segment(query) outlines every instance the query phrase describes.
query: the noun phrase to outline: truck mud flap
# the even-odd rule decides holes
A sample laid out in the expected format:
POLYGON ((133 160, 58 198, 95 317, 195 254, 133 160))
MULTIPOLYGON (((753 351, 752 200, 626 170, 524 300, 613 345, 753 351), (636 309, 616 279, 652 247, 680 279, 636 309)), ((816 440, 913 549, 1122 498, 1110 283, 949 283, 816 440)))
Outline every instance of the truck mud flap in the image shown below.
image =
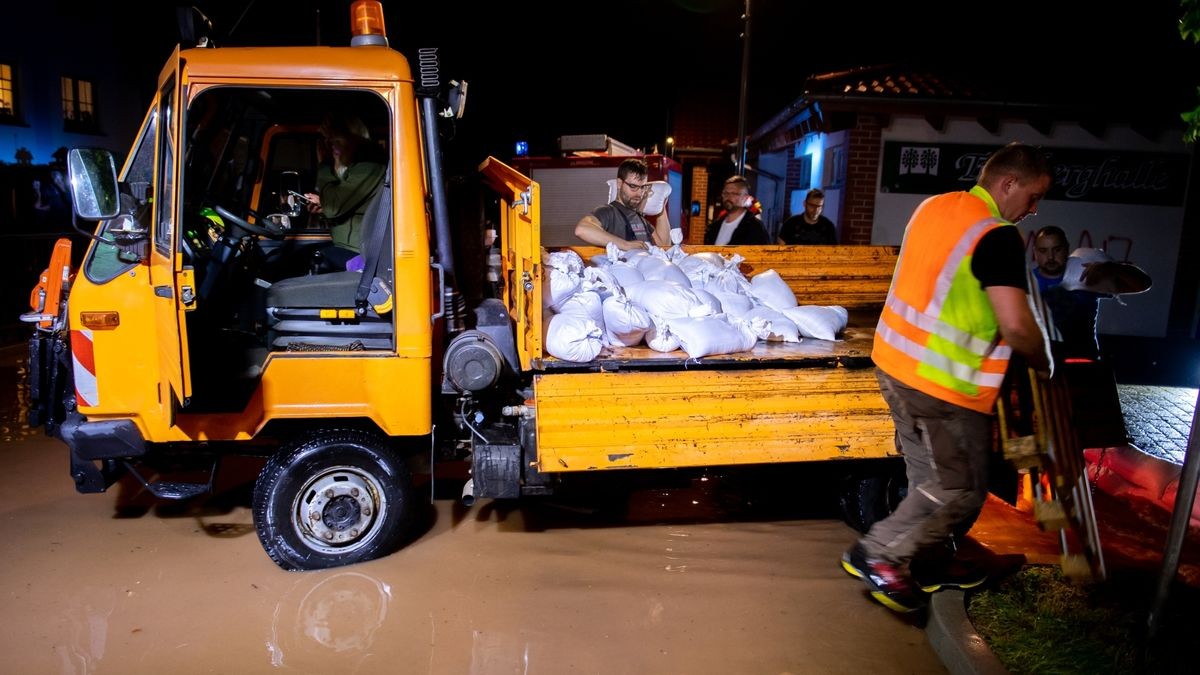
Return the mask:
POLYGON ((145 441, 136 425, 131 420, 111 420, 88 422, 79 414, 71 414, 61 425, 59 435, 68 446, 70 454, 70 470, 78 492, 85 493, 103 492, 124 474, 124 465, 113 460, 142 456, 146 451, 145 441), (103 460, 98 466, 95 460, 103 460))
POLYGON ((521 494, 521 447, 515 444, 507 445, 479 444, 474 447, 472 480, 474 481, 474 497, 509 499, 519 498, 521 494))

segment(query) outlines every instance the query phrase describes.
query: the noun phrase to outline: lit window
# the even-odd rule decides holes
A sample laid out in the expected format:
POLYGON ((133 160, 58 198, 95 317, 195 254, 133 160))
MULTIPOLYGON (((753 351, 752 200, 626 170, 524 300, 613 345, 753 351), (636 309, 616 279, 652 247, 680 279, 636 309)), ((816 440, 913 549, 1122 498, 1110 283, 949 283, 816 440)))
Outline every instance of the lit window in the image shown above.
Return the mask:
POLYGON ((61 77, 62 92, 63 118, 69 130, 80 131, 89 131, 95 129, 96 123, 94 112, 94 100, 91 82, 68 77, 61 77))
POLYGON ((0 120, 7 119, 12 119, 16 117, 16 110, 13 81, 13 73, 12 66, 8 64, 0 63, 0 120))

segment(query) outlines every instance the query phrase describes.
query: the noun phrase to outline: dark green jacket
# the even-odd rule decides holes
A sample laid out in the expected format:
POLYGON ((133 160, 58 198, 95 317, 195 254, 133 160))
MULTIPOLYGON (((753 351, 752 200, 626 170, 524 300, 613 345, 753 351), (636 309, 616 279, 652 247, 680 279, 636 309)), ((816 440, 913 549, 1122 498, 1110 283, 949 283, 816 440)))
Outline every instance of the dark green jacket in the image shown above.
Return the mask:
POLYGON ((362 222, 369 200, 381 183, 385 172, 384 165, 372 162, 358 162, 348 167, 343 177, 339 179, 330 165, 322 165, 318 171, 316 185, 321 202, 321 215, 330 226, 333 243, 337 246, 359 252, 362 233, 362 222))

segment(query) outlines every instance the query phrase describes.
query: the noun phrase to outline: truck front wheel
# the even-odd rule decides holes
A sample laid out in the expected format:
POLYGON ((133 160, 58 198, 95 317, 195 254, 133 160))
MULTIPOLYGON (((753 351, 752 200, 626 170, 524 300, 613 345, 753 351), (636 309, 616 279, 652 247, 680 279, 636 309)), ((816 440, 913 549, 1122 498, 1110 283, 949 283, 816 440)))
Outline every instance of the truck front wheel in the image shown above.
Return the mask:
POLYGON ((379 435, 357 430, 344 429, 313 432, 288 443, 266 463, 256 482, 253 498, 253 512, 256 531, 267 554, 285 570, 309 570, 330 568, 373 559, 391 553, 403 537, 411 510, 412 495, 411 480, 406 465, 379 435))

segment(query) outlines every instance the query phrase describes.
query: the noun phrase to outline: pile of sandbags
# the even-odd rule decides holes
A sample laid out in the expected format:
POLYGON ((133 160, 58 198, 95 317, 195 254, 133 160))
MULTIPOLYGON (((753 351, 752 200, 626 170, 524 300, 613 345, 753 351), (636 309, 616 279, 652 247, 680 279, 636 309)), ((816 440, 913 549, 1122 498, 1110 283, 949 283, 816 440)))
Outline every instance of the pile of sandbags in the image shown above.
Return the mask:
POLYGON ((692 358, 751 350, 760 340, 799 342, 803 337, 835 341, 846 325, 848 315, 844 307, 799 306, 793 292, 774 270, 767 270, 747 279, 738 268, 743 258, 736 254, 727 258, 713 251, 688 255, 678 244, 668 249, 650 247, 648 251, 625 252, 612 245, 588 263, 571 250, 544 253, 543 264, 547 279, 543 286, 545 350, 557 358, 577 362, 593 361, 605 346, 646 346, 662 353, 682 349, 692 358))

